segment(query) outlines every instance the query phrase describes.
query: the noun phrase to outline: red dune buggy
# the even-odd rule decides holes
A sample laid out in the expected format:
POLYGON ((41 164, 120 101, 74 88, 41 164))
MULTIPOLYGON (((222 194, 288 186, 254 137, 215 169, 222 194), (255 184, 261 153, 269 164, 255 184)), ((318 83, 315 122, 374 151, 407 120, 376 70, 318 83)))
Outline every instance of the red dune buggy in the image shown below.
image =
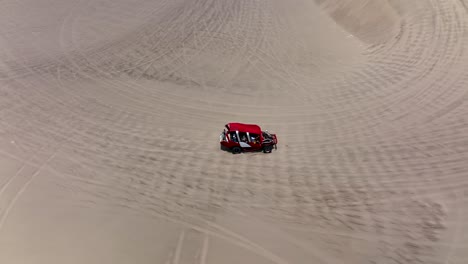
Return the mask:
POLYGON ((273 149, 277 149, 277 139, 276 134, 270 134, 267 130, 263 131, 261 129, 258 125, 253 124, 233 123, 227 123, 223 131, 220 135, 220 141, 221 149, 230 151, 234 154, 242 153, 240 152, 245 151, 262 151, 265 153, 271 153, 273 149))

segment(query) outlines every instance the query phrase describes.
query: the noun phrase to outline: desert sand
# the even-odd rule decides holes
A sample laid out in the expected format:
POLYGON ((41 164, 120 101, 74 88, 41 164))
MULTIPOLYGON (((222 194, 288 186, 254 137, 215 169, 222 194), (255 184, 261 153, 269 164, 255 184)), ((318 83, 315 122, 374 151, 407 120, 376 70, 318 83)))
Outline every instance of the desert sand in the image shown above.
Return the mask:
POLYGON ((414 264, 468 264, 468 2, 463 0, 140 0, 4 0, 0 12, 0 263, 10 264, 157 264, 341 264, 414 264), (256 123, 279 136, 278 149, 271 154, 255 153, 233 154, 219 150, 219 134, 227 122, 256 123))

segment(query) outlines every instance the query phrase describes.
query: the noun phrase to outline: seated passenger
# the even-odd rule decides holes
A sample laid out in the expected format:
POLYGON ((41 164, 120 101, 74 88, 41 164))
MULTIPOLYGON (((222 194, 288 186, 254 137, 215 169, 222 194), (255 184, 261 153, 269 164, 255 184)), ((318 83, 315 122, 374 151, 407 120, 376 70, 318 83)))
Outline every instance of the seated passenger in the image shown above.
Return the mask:
POLYGON ((247 138, 246 135, 242 135, 241 138, 242 143, 243 142, 247 142, 247 138))
POLYGON ((236 135, 237 134, 232 133, 231 136, 231 140, 234 142, 238 142, 236 135))

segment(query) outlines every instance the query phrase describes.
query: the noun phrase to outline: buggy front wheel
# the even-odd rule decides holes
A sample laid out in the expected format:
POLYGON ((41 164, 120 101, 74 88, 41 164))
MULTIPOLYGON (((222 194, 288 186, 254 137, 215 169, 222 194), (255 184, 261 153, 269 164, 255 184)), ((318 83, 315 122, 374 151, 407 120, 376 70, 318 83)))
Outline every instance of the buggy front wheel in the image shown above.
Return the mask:
POLYGON ((263 147, 263 152, 266 153, 271 153, 273 148, 273 146, 272 145, 268 145, 263 147))

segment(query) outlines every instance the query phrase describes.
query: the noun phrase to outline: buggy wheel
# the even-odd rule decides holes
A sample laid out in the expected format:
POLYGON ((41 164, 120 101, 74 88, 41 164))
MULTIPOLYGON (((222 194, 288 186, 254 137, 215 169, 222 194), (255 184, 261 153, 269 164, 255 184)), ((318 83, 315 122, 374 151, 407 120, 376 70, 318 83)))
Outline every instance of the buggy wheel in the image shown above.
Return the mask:
POLYGON ((231 150, 233 154, 238 154, 242 152, 240 151, 242 151, 240 147, 233 147, 231 150))
POLYGON ((271 153, 273 148, 273 146, 272 145, 268 145, 263 147, 263 152, 266 153, 271 153))

